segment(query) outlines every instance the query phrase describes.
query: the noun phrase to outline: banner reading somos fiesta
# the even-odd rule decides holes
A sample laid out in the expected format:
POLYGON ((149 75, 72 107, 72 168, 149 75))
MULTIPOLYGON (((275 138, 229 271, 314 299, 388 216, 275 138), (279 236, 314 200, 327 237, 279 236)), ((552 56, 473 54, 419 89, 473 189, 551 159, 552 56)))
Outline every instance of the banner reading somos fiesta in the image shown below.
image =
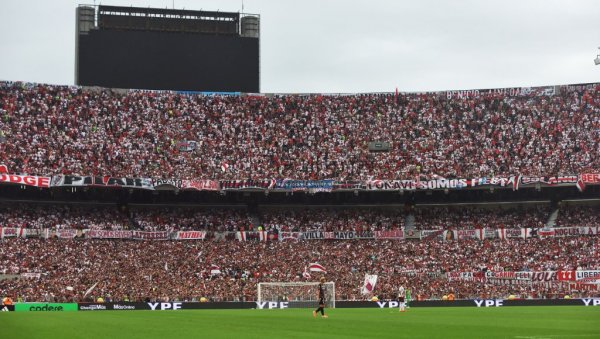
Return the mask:
POLYGON ((0 183, 17 184, 44 188, 57 187, 94 187, 123 188, 154 190, 192 190, 203 191, 236 190, 292 191, 301 191, 313 193, 349 190, 391 191, 442 190, 450 189, 452 190, 496 187, 517 190, 521 188, 568 186, 575 187, 581 191, 585 190, 586 185, 600 185, 600 173, 584 173, 577 175, 551 176, 531 176, 513 175, 501 177, 458 178, 452 179, 439 178, 430 180, 415 180, 411 179, 393 180, 386 179, 349 182, 339 182, 333 179, 317 180, 274 179, 244 180, 177 179, 129 178, 105 176, 78 176, 70 175, 40 176, 18 175, 3 173, 0 177, 0 183))

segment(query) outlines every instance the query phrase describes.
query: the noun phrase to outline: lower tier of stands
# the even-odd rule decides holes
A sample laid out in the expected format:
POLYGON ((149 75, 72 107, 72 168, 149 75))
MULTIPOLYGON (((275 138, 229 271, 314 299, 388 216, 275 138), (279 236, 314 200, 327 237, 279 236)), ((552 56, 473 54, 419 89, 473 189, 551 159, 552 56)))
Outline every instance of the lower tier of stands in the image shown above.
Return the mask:
MULTIPOLYGON (((435 299, 452 292, 459 298, 501 298, 514 295, 520 298, 552 298, 567 295, 578 297, 599 296, 600 258, 598 251, 600 236, 579 236, 567 238, 538 238, 503 240, 424 241, 394 240, 365 241, 359 240, 245 242, 231 241, 155 241, 10 238, 0 242, 0 273, 18 278, 0 280, 0 294, 31 301, 80 301, 101 296, 110 300, 197 300, 203 296, 214 301, 257 300, 257 282, 315 281, 322 276, 336 283, 336 298, 340 300, 363 300, 371 296, 360 293, 365 274, 375 274, 379 277, 374 293, 381 298, 393 298, 400 284, 411 289, 414 298, 435 299), (327 272, 306 272, 311 263, 319 263, 327 272)), ((296 296, 285 296, 293 301, 296 296)))

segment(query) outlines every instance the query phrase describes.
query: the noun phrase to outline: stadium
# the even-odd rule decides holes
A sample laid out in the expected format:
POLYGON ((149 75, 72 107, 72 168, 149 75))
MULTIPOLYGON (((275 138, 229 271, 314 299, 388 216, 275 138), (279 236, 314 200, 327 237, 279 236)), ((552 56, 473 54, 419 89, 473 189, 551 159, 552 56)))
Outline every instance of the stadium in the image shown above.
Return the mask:
MULTIPOLYGON (((265 58, 269 57, 263 31, 278 29, 264 24, 265 15, 215 11, 91 5, 75 7, 75 85, 12 79, 0 80, 0 329, 10 338, 197 337, 289 337, 600 338, 600 83, 592 81, 470 90, 384 91, 340 93, 265 91, 265 58)), ((0 79, 11 73, 0 67, 0 79)))

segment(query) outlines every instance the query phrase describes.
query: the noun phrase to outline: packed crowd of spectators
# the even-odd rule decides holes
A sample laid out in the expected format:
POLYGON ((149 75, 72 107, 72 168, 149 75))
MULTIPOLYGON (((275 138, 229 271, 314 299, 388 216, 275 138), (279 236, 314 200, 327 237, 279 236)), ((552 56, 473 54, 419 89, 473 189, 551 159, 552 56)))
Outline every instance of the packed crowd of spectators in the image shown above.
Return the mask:
POLYGON ((41 205, 20 204, 12 205, 0 206, 0 227, 39 229, 51 228, 49 229, 82 229, 125 230, 130 228, 130 223, 126 214, 122 213, 113 205, 96 205, 92 206, 64 205, 41 205))
POLYGON ((588 206, 568 205, 560 208, 556 221, 556 227, 590 226, 591 227, 600 226, 600 205, 592 206, 588 206))
POLYGON ((473 177, 516 174, 531 175, 575 174, 600 168, 600 86, 585 89, 563 86, 555 94, 537 88, 514 96, 499 92, 472 97, 449 97, 444 93, 400 94, 362 94, 343 96, 316 95, 234 96, 203 96, 156 92, 129 91, 125 94, 106 89, 94 91, 73 87, 11 83, 0 83, 0 164, 6 164, 10 172, 42 175, 69 174, 127 177, 240 179, 253 178, 338 179, 347 180, 473 177), (392 152, 369 153, 368 141, 389 141, 392 152))
POLYGON ((218 232, 251 231, 255 229, 257 225, 253 225, 252 220, 246 209, 205 209, 201 210, 186 208, 148 208, 141 210, 130 210, 135 228, 147 231, 167 231, 206 230, 218 232))
MULTIPOLYGON (((255 231, 262 230, 274 233, 304 231, 372 231, 395 230, 414 225, 415 229, 428 230, 446 230, 492 228, 541 228, 545 226, 553 210, 547 205, 524 207, 499 207, 445 206, 409 208, 314 207, 264 208, 250 214, 246 208, 150 207, 136 208, 113 205, 84 205, 16 204, 0 207, 0 227, 18 228, 51 229, 137 230, 150 231, 176 231, 199 230, 218 232, 255 231), (405 223, 414 215, 410 226, 405 223)), ((600 209, 596 206, 568 205, 559 209, 555 227, 600 226, 600 209)))
POLYGON ((551 211, 550 206, 541 206, 525 208, 524 207, 512 208, 486 208, 455 206, 448 207, 432 207, 415 209, 415 224, 416 228, 429 230, 440 229, 470 229, 493 228, 539 228, 544 227, 550 215, 551 211))
POLYGON ((99 205, 80 205, 66 204, 62 205, 48 204, 12 204, 0 208, 0 227, 39 229, 72 229, 170 231, 203 230, 218 232, 229 232, 245 230, 254 230, 250 216, 245 209, 200 209, 175 207, 130 209, 123 206, 119 207, 115 204, 99 205))
MULTIPOLYGON (((504 298, 512 294, 522 298, 538 298, 572 296, 599 296, 598 290, 589 291, 583 287, 557 281, 534 283, 507 284, 484 279, 476 279, 471 281, 448 279, 443 274, 448 272, 594 270, 600 269, 600 258, 597 252, 599 237, 581 237, 568 238, 528 239, 482 241, 474 240, 452 241, 398 241, 394 240, 374 241, 309 241, 261 242, 163 241, 68 240, 19 239, 5 240, 0 247, 0 273, 15 275, 26 273, 41 273, 39 278, 0 279, 0 295, 31 301, 80 301, 98 297, 117 301, 170 300, 198 300, 203 297, 216 301, 257 300, 257 282, 271 282, 314 281, 323 275, 336 284, 336 299, 341 300, 363 300, 371 297, 360 292, 365 274, 377 274, 379 278, 374 293, 381 298, 393 298, 400 284, 412 290, 413 298, 438 299, 451 291, 459 298, 504 298), (326 268, 327 273, 312 273, 310 278, 302 277, 306 267, 313 262, 317 262, 326 268), (97 282, 95 289, 84 298, 85 292, 97 282), (215 266, 221 273, 211 273, 215 266)), ((287 296, 292 300, 298 296, 287 296)))
POLYGON ((289 231, 308 231, 312 230, 327 231, 354 231, 358 232, 365 231, 395 230, 404 227, 406 215, 402 211, 379 208, 349 208, 345 209, 333 208, 304 208, 302 209, 287 209, 267 210, 262 213, 260 219, 266 230, 289 231))
MULTIPOLYGON (((537 90, 513 96, 501 92, 473 97, 449 97, 444 93, 390 95, 368 94, 342 96, 202 96, 157 92, 90 90, 74 87, 0 83, 0 161, 11 173, 103 175, 122 177, 241 179, 279 178, 361 180, 454 177, 474 178, 479 176, 576 174, 600 169, 600 86, 585 89, 563 87, 553 95, 537 90), (390 141, 392 152, 371 153, 367 145, 369 141, 390 141)), ((359 292, 366 273, 380 275, 375 294, 391 298, 400 284, 411 289, 414 296, 436 299, 452 291, 459 298, 501 298, 512 294, 521 297, 598 296, 598 292, 575 290, 567 283, 540 283, 508 285, 486 280, 448 280, 443 273, 461 271, 541 271, 583 269, 599 269, 598 236, 500 241, 463 240, 459 241, 273 241, 269 242, 159 241, 12 238, 0 240, 0 274, 41 273, 40 278, 0 279, 0 294, 32 301, 82 301, 88 287, 98 284, 87 298, 100 296, 116 300, 197 300, 203 296, 213 300, 255 300, 257 282, 308 280, 302 276, 309 262, 318 262, 327 269, 326 279, 335 282, 338 299, 358 300, 368 298, 359 292), (212 265, 220 268, 220 274, 211 274, 212 265)), ((230 231, 264 229, 272 231, 326 230, 390 230, 405 226, 407 212, 376 209, 270 209, 258 211, 255 219, 245 210, 145 209, 123 209, 116 206, 26 206, 0 207, 0 227, 93 229, 188 230, 230 231)), ((545 208, 491 209, 443 207, 415 209, 415 226, 420 229, 543 227, 551 211, 545 208)), ((556 226, 600 225, 600 215, 596 207, 561 208, 556 226)), ((313 272, 312 281, 321 275, 313 272)))

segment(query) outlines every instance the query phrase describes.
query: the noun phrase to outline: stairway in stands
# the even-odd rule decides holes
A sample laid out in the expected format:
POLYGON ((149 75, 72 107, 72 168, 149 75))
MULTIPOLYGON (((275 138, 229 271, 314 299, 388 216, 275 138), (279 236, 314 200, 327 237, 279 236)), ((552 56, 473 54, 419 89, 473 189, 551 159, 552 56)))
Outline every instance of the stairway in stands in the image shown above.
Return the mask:
POLYGON ((250 219, 251 224, 254 230, 257 230, 258 226, 262 226, 261 221, 259 215, 260 215, 259 210, 257 205, 252 205, 252 204, 247 206, 247 212, 250 219))
POLYGON ((258 213, 254 212, 248 212, 251 222, 252 225, 254 230, 257 230, 258 226, 261 226, 260 217, 259 219, 258 213))
POLYGON ((550 228, 554 227, 556 224, 556 220, 558 216, 559 210, 557 207, 550 215, 545 225, 545 227, 550 228))
POLYGON ((410 213, 405 217, 405 229, 406 231, 410 230, 414 230, 416 227, 415 223, 415 219, 414 214, 410 213))

